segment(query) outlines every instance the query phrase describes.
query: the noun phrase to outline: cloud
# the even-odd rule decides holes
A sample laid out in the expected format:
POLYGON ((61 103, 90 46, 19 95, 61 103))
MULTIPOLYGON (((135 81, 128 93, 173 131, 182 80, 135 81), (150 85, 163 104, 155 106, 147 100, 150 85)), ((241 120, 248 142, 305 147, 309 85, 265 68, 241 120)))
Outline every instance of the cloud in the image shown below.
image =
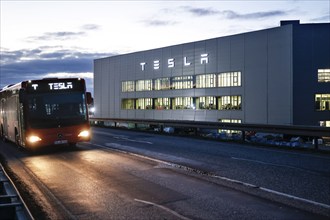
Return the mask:
POLYGON ((81 25, 81 29, 86 30, 96 30, 100 29, 100 26, 95 24, 86 24, 82 26, 81 25))
POLYGON ((68 31, 50 32, 46 32, 39 36, 32 36, 27 38, 28 43, 29 42, 34 41, 41 41, 60 40, 67 40, 74 39, 88 35, 86 31, 99 30, 100 28, 100 26, 95 24, 85 24, 80 27, 81 30, 84 30, 82 31, 68 31))
POLYGON ((183 6, 184 11, 186 11, 194 15, 201 16, 208 16, 218 14, 221 12, 208 8, 196 8, 188 6, 183 6))
POLYGON ((231 10, 224 10, 226 11, 222 11, 221 14, 228 19, 256 19, 272 17, 278 16, 282 16, 287 14, 287 12, 279 10, 268 11, 264 12, 258 12, 242 14, 237 13, 231 10))
POLYGON ((287 14, 287 12, 282 10, 278 10, 266 11, 250 13, 239 13, 232 10, 224 10, 222 11, 218 10, 214 10, 210 8, 199 8, 187 6, 183 6, 182 8, 184 11, 196 16, 200 17, 205 16, 213 16, 217 15, 227 19, 255 19, 273 17, 278 16, 282 16, 287 14))
POLYGON ((167 26, 176 24, 178 22, 166 20, 148 19, 150 20, 145 20, 141 22, 145 24, 148 26, 167 26))
POLYGON ((60 47, 42 47, 34 49, 28 49, 12 51, 1 48, 0 84, 0 88, 4 87, 5 85, 12 84, 25 80, 38 79, 51 76, 51 75, 64 76, 66 75, 72 77, 86 77, 91 80, 93 69, 93 60, 99 58, 116 55, 115 53, 94 53, 78 51, 79 50, 64 49, 60 47))
POLYGON ((61 32, 47 32, 40 36, 32 36, 27 38, 28 41, 41 41, 58 40, 63 40, 74 39, 78 37, 80 37, 86 35, 86 33, 84 32, 72 32, 65 31, 61 32))
POLYGON ((57 72, 57 71, 61 72, 65 71, 70 72, 77 72, 92 71, 92 60, 84 58, 70 58, 68 59, 52 59, 48 60, 42 59, 27 60, 19 62, 12 63, 1 66, 1 74, 12 74, 16 75, 33 74, 44 74, 48 72, 57 72))

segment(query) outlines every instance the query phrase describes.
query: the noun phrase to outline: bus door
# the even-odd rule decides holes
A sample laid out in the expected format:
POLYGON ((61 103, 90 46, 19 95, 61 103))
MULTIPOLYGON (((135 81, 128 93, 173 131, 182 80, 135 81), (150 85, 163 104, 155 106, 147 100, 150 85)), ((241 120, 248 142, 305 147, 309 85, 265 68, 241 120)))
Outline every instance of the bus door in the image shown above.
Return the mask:
POLYGON ((18 95, 17 100, 16 98, 17 104, 18 113, 17 111, 18 123, 18 136, 16 140, 18 145, 21 146, 25 145, 25 140, 24 142, 25 136, 25 129, 24 108, 26 96, 25 91, 25 89, 20 89, 18 95))
POLYGON ((2 116, 1 120, 2 122, 0 130, 2 138, 3 138, 7 137, 8 133, 7 115, 6 111, 7 112, 5 107, 6 101, 7 100, 3 99, 1 101, 1 118, 2 116))

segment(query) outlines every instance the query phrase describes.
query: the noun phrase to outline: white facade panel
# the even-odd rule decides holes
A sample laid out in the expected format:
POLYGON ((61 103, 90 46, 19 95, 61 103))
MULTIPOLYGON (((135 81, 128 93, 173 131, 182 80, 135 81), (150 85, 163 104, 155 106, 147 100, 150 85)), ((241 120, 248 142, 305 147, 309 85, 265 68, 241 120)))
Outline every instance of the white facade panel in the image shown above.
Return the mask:
POLYGON ((268 105, 267 104, 268 101, 267 96, 267 65, 268 61, 267 50, 268 45, 267 38, 267 32, 263 31, 257 34, 251 33, 245 35, 245 66, 243 75, 245 92, 244 93, 243 109, 245 113, 245 118, 244 122, 249 123, 254 123, 267 124, 268 105))
POLYGON ((289 25, 286 28, 270 30, 270 33, 268 37, 268 104, 268 124, 292 124, 293 120, 292 115, 292 96, 293 92, 292 71, 292 39, 291 34, 292 30, 289 25))

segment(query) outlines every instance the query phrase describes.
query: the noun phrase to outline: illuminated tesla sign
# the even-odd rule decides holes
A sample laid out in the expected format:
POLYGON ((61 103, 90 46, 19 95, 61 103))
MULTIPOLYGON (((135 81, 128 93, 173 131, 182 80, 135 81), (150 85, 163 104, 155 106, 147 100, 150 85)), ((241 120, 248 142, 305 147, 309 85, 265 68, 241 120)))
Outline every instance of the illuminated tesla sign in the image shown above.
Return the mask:
MULTIPOLYGON (((48 83, 49 89, 50 90, 61 90, 72 89, 73 87, 73 86, 72 82, 56 82, 54 83, 48 83)), ((36 89, 40 86, 37 84, 33 84, 30 86, 34 89, 32 90, 38 90, 36 89)))
POLYGON ((77 80, 66 80, 51 81, 45 80, 36 80, 28 83, 26 89, 30 92, 42 92, 70 90, 79 91, 83 89, 84 85, 81 81, 77 80))
POLYGON ((50 90, 61 90, 72 89, 73 87, 72 82, 57 82, 55 83, 48 83, 50 90))
MULTIPOLYGON (((207 53, 205 53, 200 55, 200 64, 208 64, 209 62, 209 58, 207 53)), ((170 68, 174 68, 175 66, 175 59, 173 58, 169 58, 167 61, 167 67, 170 68)), ((187 57, 183 57, 183 65, 186 66, 190 66, 192 64, 191 60, 187 57)), ((153 63, 153 69, 155 70, 159 70, 160 68, 160 60, 154 60, 153 63)), ((147 64, 146 62, 140 62, 141 70, 144 71, 147 64)))

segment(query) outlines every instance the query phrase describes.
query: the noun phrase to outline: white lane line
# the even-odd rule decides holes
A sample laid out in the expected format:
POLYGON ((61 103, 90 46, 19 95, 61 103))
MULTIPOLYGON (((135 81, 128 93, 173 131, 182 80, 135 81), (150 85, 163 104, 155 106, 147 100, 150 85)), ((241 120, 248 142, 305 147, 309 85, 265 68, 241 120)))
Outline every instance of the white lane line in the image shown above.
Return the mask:
POLYGON ((120 135, 112 133, 108 132, 110 133, 106 132, 105 132, 93 130, 92 132, 95 133, 104 135, 108 136, 112 136, 115 137, 113 136, 120 137, 126 137, 128 136, 122 135, 120 135))
POLYGON ((299 170, 310 173, 318 175, 320 175, 320 173, 314 171, 308 170, 302 168, 286 165, 277 164, 264 162, 262 161, 255 160, 242 158, 231 157, 231 159, 244 161, 256 163, 267 165, 275 166, 280 167, 289 168, 299 170))
POLYGON ((140 143, 149 144, 153 144, 153 143, 148 141, 138 140, 131 139, 126 136, 122 135, 117 135, 110 133, 103 132, 97 131, 93 131, 93 132, 104 135, 114 137, 112 138, 124 140, 132 142, 140 143))
POLYGON ((140 143, 149 144, 154 144, 151 142, 147 141, 137 140, 126 138, 118 138, 120 139, 132 142, 140 143))
POLYGON ((256 160, 248 159, 243 158, 231 157, 231 159, 245 161, 257 163, 269 165, 281 166, 285 166, 283 165, 279 165, 265 162, 256 160))
POLYGON ((255 188, 257 188, 263 191, 271 193, 285 197, 303 202, 328 209, 330 209, 330 205, 303 198, 273 190, 263 187, 257 186, 252 184, 237 180, 232 179, 225 177, 212 174, 205 174, 205 172, 201 171, 197 171, 193 168, 161 160, 137 154, 126 151, 113 148, 109 149, 109 147, 106 147, 102 145, 90 143, 92 145, 94 145, 108 150, 112 150, 131 155, 146 159, 166 165, 177 168, 182 169, 189 171, 195 171, 196 173, 200 173, 202 175, 206 175, 215 178, 241 185, 248 187, 255 188))
POLYGON ((164 210, 168 212, 181 219, 186 220, 190 220, 190 219, 184 216, 183 216, 176 212, 164 206, 151 202, 143 200, 138 199, 134 199, 135 201, 146 204, 154 206, 164 210))
POLYGON ((124 145, 108 143, 105 144, 106 146, 101 145, 92 143, 88 143, 90 144, 107 150, 119 152, 125 154, 131 155, 145 159, 159 163, 169 166, 173 166, 173 163, 171 163, 164 161, 153 158, 146 156, 145 156, 138 154, 116 148, 117 147, 124 146, 124 145))
POLYGON ((330 205, 306 199, 298 197, 288 194, 280 192, 266 188, 262 187, 259 187, 260 191, 261 190, 275 194, 286 197, 296 200, 301 201, 312 204, 316 206, 320 206, 327 209, 330 209, 330 205))
POLYGON ((278 195, 288 198, 300 201, 322 207, 328 209, 330 209, 330 205, 322 203, 307 199, 284 193, 274 190, 269 189, 264 187, 260 187, 252 184, 241 181, 236 180, 225 177, 215 175, 211 175, 212 177, 223 180, 231 182, 236 184, 240 184, 248 187, 255 188, 259 189, 263 191, 278 195))

